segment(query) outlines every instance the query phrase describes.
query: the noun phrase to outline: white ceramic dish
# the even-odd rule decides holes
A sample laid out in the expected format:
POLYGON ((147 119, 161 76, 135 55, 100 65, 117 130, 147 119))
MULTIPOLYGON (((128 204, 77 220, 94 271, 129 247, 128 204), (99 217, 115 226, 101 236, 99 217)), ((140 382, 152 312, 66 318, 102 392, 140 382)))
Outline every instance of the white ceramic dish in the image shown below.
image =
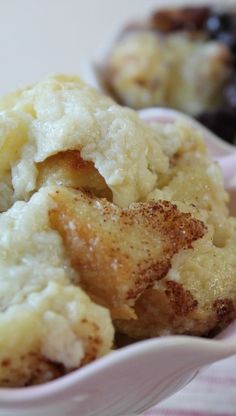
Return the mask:
POLYGON ((188 383, 196 374, 199 368, 236 353, 236 325, 234 331, 235 341, 220 341, 186 337, 166 337, 140 342, 115 352, 65 377, 42 386, 21 389, 0 391, 1 416, 119 416, 126 416, 137 415, 148 408, 172 394, 188 383))
MULTIPOLYGON (((0 416, 129 416, 138 414, 177 391, 189 382, 197 373, 199 369, 214 362, 232 355, 236 354, 236 321, 222 333, 217 339, 208 339, 180 336, 162 337, 137 343, 113 352, 107 356, 85 367, 59 379, 40 386, 17 389, 0 389, 0 416)), ((233 197, 236 184, 232 178, 236 177, 236 149, 224 143, 202 127, 195 121, 172 110, 156 109, 140 111, 140 116, 147 122, 157 120, 166 123, 181 117, 186 119, 196 127, 201 129, 212 155, 219 160, 222 165, 226 185, 233 197)), ((232 199, 232 207, 236 206, 236 202, 232 199)))

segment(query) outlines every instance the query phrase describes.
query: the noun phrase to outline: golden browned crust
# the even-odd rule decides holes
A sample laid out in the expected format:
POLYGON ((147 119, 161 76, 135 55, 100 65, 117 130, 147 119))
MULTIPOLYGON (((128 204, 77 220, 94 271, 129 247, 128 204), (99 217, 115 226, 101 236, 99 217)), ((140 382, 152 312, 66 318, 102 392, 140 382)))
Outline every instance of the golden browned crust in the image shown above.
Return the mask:
POLYGON ((213 332, 216 333, 229 324, 235 317, 236 311, 232 299, 226 298, 218 299, 211 304, 210 302, 203 307, 198 301, 189 290, 184 290, 183 286, 175 282, 165 281, 158 290, 152 289, 146 290, 137 301, 135 306, 135 310, 138 319, 124 320, 115 320, 117 331, 125 334, 134 339, 143 339, 160 335, 175 334, 184 334, 203 336, 213 332), (172 287, 170 291, 170 282, 172 287))
POLYGON ((134 339, 142 339, 155 336, 171 334, 207 335, 219 332, 235 318, 236 314, 235 281, 235 222, 230 220, 228 224, 221 224, 223 233, 224 228, 232 227, 222 246, 215 245, 212 232, 207 232, 203 238, 195 242, 192 250, 188 250, 178 253, 172 261, 172 268, 163 279, 158 282, 151 288, 144 291, 135 304, 136 319, 124 320, 116 320, 116 329, 134 339))
POLYGON ((181 316, 185 316, 187 315, 195 309, 197 308, 198 304, 198 302, 193 296, 189 290, 184 290, 184 289, 183 285, 174 281, 168 281, 166 282, 166 286, 167 288, 165 292, 166 295, 169 300, 170 304, 176 315, 181 316))
POLYGON ((203 311, 195 305, 191 294, 182 289, 181 297, 176 294, 171 296, 167 295, 168 288, 164 281, 162 286, 157 290, 154 288, 148 289, 140 296, 135 305, 135 311, 138 319, 122 320, 115 320, 115 324, 117 331, 125 334, 134 339, 143 339, 162 335, 179 334, 200 335, 207 334, 211 329, 215 327, 216 321, 216 315, 214 311, 203 311), (184 304, 180 306, 181 300, 189 305, 189 298, 191 299, 190 308, 184 304))
POLYGON ((95 167, 93 162, 82 159, 79 150, 66 150, 68 151, 60 152, 48 158, 43 162, 37 164, 38 173, 37 186, 39 188, 46 185, 56 185, 72 187, 76 189, 80 189, 91 192, 100 197, 105 197, 110 201, 112 198, 112 193, 106 184, 104 179, 95 167))
POLYGON ((230 323, 235 316, 235 308, 232 299, 226 298, 219 299, 221 298, 219 298, 213 302, 213 308, 215 309, 219 327, 223 327, 230 323))
POLYGON ((0 366, 8 369, 11 376, 8 378, 7 376, 1 380, 1 387, 11 387, 18 386, 19 379, 21 382, 21 386, 29 386, 38 384, 52 380, 66 374, 69 371, 60 363, 54 362, 41 355, 36 353, 34 351, 27 353, 27 356, 23 355, 19 358, 22 364, 22 370, 20 371, 16 366, 13 360, 7 357, 1 361, 0 366))
POLYGON ((166 201, 139 203, 135 203, 126 209, 122 209, 104 199, 98 199, 84 193, 63 188, 58 189, 51 195, 56 205, 50 214, 51 224, 62 236, 73 266, 80 272, 81 284, 96 301, 110 308, 114 318, 126 318, 136 317, 133 308, 136 301, 143 291, 165 276, 171 266, 171 260, 174 254, 183 249, 191 248, 194 241, 202 237, 206 230, 205 226, 202 222, 192 218, 190 214, 180 212, 176 206, 166 201))

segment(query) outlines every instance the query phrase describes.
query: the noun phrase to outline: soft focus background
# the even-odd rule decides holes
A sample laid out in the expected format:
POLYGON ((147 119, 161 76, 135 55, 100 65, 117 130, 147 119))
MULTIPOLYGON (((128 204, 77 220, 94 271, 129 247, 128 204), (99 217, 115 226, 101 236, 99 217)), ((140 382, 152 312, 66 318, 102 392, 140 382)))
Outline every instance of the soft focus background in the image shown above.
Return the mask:
MULTIPOLYGON (((131 18, 143 18, 154 8, 161 5, 184 3, 180 0, 39 0, 0 0, 0 63, 1 67, 0 88, 0 95, 25 85, 34 82, 48 74, 64 72, 69 73, 82 73, 85 78, 90 78, 87 72, 88 64, 91 60, 103 46, 110 42, 111 38, 121 26, 131 18)), ((236 416, 236 358, 217 364, 204 371, 186 388, 154 409, 146 412, 144 416, 236 416)), ((231 4, 236 4, 236 0, 207 1, 220 5, 231 4)), ((183 1, 191 5, 205 3, 197 0, 183 1)))
MULTIPOLYGON (((181 2, 196 4, 204 3, 196 0, 93 0, 0 0, 0 63, 1 67, 0 88, 0 94, 13 90, 19 87, 33 82, 48 74, 63 72, 76 73, 84 71, 84 65, 110 38, 122 24, 132 18, 141 18, 145 16, 158 5, 177 4, 181 2)), ((235 0, 218 0, 217 4, 235 3, 235 0)), ((213 4, 217 1, 208 0, 213 4)))

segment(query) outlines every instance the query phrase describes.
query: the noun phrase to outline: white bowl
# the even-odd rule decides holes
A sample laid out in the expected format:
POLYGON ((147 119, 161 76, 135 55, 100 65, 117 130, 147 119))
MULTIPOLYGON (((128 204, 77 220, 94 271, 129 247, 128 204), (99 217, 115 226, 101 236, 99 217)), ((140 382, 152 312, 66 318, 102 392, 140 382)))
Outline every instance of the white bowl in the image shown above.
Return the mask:
POLYGON ((1 389, 0 394, 1 409, 0 414, 4 416, 108 416, 136 415, 157 403, 183 387, 196 375, 199 368, 236 353, 236 324, 232 329, 235 341, 219 340, 210 340, 192 337, 176 336, 158 338, 137 343, 117 351, 71 374, 41 386, 18 389, 1 389))
MULTIPOLYGON (((137 415, 177 391, 189 382, 197 373, 200 368, 227 357, 236 354, 236 320, 216 339, 206 339, 195 337, 178 336, 162 337, 136 343, 113 352, 106 356, 70 374, 40 386, 10 389, 0 389, 0 416, 114 416, 137 415)), ((156 109, 148 109, 140 112, 140 116, 147 122, 157 120, 165 123, 172 122, 177 118, 185 118, 197 128, 202 130, 207 144, 212 154, 222 165, 226 187, 230 190, 232 197, 232 207, 236 207, 236 201, 233 200, 236 183, 236 148, 228 145, 190 118, 172 110, 156 109)))

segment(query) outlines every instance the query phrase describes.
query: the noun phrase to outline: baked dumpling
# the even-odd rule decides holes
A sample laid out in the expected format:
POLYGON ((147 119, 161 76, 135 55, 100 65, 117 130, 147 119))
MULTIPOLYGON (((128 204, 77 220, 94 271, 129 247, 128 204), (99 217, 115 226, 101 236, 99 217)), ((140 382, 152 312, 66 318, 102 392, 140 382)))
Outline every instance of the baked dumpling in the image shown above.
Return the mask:
POLYGON ((120 318, 127 319, 135 317, 134 307, 137 300, 146 289, 152 286, 166 275, 171 266, 171 262, 174 254, 182 250, 192 247, 192 243, 203 236, 206 230, 204 223, 194 218, 190 214, 179 211, 176 206, 166 201, 134 203, 127 208, 122 209, 106 200, 61 187, 50 194, 54 202, 54 207, 50 214, 50 219, 53 226, 62 236, 73 266, 80 272, 80 284, 93 299, 110 309, 113 318, 120 318))
POLYGON ((211 161, 200 133, 186 123, 178 122, 172 124, 144 123, 135 111, 120 106, 75 77, 58 76, 48 78, 32 87, 5 98, 0 103, 0 211, 0 282, 2 290, 0 325, 6 336, 1 339, 2 385, 23 385, 41 382, 73 370, 111 350, 115 325, 117 330, 137 339, 166 334, 182 333, 204 335, 222 328, 236 316, 236 234, 235 219, 230 217, 227 208, 228 198, 218 164, 211 161), (18 320, 17 330, 13 325, 16 315, 18 320), (31 334, 24 343, 27 333, 31 334))
POLYGON ((0 299, 1 303, 0 318, 0 387, 24 386, 45 382, 67 373, 109 352, 113 345, 114 330, 108 310, 92 302, 85 292, 73 281, 79 282, 79 274, 71 267, 60 235, 51 228, 48 214, 53 205, 52 201, 45 189, 35 194, 29 202, 17 202, 5 213, 0 214, 0 299))

